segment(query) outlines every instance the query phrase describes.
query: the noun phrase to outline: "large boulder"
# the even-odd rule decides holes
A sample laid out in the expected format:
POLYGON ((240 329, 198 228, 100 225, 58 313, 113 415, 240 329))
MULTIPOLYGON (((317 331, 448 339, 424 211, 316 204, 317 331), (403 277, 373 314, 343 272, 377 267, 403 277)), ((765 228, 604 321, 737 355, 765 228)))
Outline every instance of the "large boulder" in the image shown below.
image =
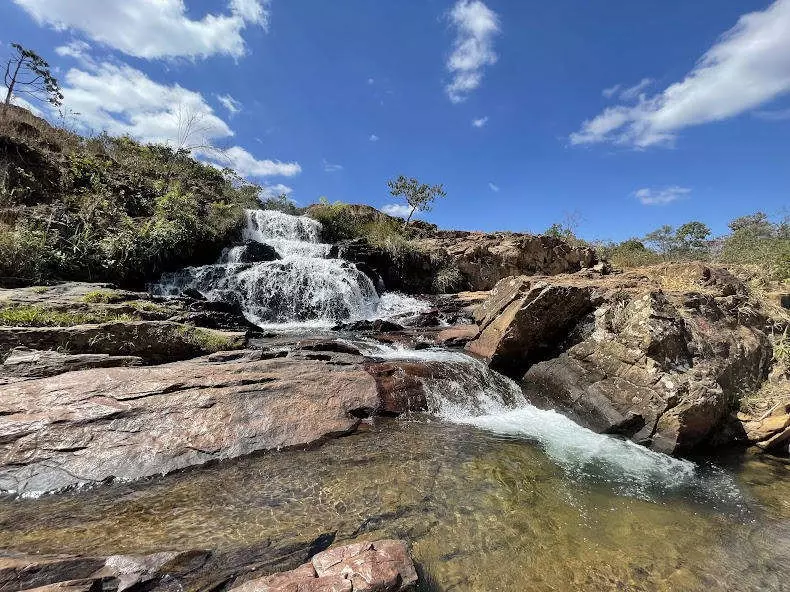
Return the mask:
POLYGON ((503 280, 477 312, 481 335, 467 345, 467 349, 514 376, 522 376, 534 399, 563 410, 596 431, 621 434, 657 450, 680 454, 707 442, 725 424, 743 392, 756 388, 766 377, 771 367, 772 349, 765 331, 767 320, 732 276, 705 268, 698 281, 670 291, 652 278, 635 273, 608 277, 563 276, 535 279, 521 277, 503 280))
POLYGON ((353 432, 363 419, 379 413, 396 414, 413 406, 396 400, 408 394, 381 380, 378 364, 357 355, 325 351, 260 351, 223 352, 203 358, 151 367, 126 367, 85 370, 0 386, 0 492, 23 494, 56 490, 114 479, 129 480, 164 473, 218 459, 234 458, 258 451, 311 445, 327 438, 353 432))
POLYGON ((531 362, 555 348, 557 344, 582 317, 593 309, 591 286, 567 284, 553 284, 543 280, 534 281, 525 275, 503 279, 499 282, 486 300, 475 312, 475 318, 480 330, 479 335, 465 347, 469 352, 485 359, 488 364, 499 370, 516 370, 528 366, 531 362))

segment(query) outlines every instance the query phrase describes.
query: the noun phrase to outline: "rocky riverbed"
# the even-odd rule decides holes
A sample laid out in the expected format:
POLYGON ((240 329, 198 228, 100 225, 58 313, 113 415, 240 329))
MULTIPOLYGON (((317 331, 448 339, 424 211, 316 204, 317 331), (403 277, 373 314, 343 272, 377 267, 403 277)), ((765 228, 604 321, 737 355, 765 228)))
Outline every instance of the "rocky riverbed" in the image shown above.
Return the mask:
POLYGON ((564 589, 694 590, 701 589, 780 590, 788 578, 790 391, 768 337, 787 328, 741 281, 724 269, 694 263, 614 274, 591 253, 521 235, 496 236, 438 232, 420 239, 454 260, 471 292, 412 297, 382 290, 389 267, 384 255, 359 244, 324 245, 315 221, 252 211, 244 245, 230 248, 217 264, 172 274, 143 294, 85 282, 0 290, 4 326, 0 326, 0 548, 0 590, 45 588, 73 590, 406 590, 539 590, 564 589), (739 411, 740 398, 768 383, 776 386, 769 408, 739 411))

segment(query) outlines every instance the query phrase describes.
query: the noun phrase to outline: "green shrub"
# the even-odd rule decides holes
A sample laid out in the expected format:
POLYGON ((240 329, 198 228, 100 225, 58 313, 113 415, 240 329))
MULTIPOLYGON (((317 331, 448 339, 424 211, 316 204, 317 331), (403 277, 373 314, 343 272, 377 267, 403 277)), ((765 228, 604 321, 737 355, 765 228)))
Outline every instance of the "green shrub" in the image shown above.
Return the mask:
POLYGON ((243 223, 243 208, 259 206, 260 187, 244 182, 233 174, 195 160, 188 152, 159 145, 143 145, 127 137, 114 138, 104 134, 88 140, 56 128, 18 108, 13 108, 0 130, 0 151, 5 157, 0 170, 0 206, 5 207, 0 228, 0 283, 12 285, 60 280, 109 281, 136 289, 165 271, 186 265, 214 261, 224 246, 239 234, 243 223), (17 134, 19 126, 32 127, 36 133, 17 134))
POLYGON ((118 302, 124 298, 116 292, 109 290, 95 290, 87 293, 83 296, 83 301, 87 303, 109 303, 118 302))

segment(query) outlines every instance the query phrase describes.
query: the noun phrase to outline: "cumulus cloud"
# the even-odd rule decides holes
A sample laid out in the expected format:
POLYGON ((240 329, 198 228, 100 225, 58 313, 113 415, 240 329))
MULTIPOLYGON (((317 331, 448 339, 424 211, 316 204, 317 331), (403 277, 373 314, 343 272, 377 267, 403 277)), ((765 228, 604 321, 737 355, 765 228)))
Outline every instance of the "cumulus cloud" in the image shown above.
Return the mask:
POLYGON ((74 2, 59 0, 12 0, 28 12, 37 23, 57 29, 79 32, 95 42, 101 43, 132 56, 147 59, 173 57, 203 58, 217 54, 239 57, 247 53, 242 33, 249 24, 268 28, 269 0, 231 0, 225 4, 227 10, 222 14, 208 14, 198 21, 189 17, 184 0, 81 0, 74 2))
POLYGON ((453 50, 447 61, 447 69, 454 76, 446 88, 447 95, 454 104, 464 101, 470 93, 479 87, 482 81, 485 67, 496 63, 497 56, 493 48, 493 42, 500 29, 498 16, 480 0, 459 0, 450 12, 450 21, 456 33, 453 50))
POLYGON ((229 166, 242 175, 250 177, 293 176, 302 171, 299 164, 265 159, 260 161, 242 147, 234 146, 224 150, 212 148, 215 143, 232 137, 234 133, 225 121, 217 116, 201 94, 184 88, 177 84, 167 85, 155 82, 142 72, 127 65, 104 63, 83 69, 73 68, 66 73, 63 86, 64 99, 69 108, 80 115, 80 124, 95 131, 106 131, 113 135, 129 135, 145 142, 168 144, 175 147, 191 149, 195 155, 220 166, 229 166))
POLYGON ((484 117, 476 119, 475 118, 472 122, 473 127, 480 128, 484 127, 487 123, 489 119, 488 116, 484 116, 484 117))
POLYGON ((652 206, 653 205, 665 205, 687 196, 691 193, 691 189, 677 186, 672 186, 660 189, 648 188, 643 188, 635 191, 633 195, 644 205, 652 206))
POLYGON ((228 112, 232 116, 240 112, 242 108, 242 104, 238 101, 228 94, 223 95, 217 95, 217 99, 221 104, 228 112))
MULTIPOLYGON (((777 0, 763 11, 746 14, 709 49, 682 81, 673 84, 658 94, 651 97, 640 96, 637 105, 622 104, 609 107, 597 116, 584 122, 579 130, 570 136, 571 144, 586 144, 608 142, 642 148, 654 145, 672 144, 681 131, 689 127, 728 119, 759 107, 790 91, 790 0, 777 0)), ((633 92, 631 98, 636 98, 642 88, 633 92)))
POLYGON ((372 142, 377 142, 380 138, 375 134, 371 134, 369 138, 369 141, 372 142))
POLYGON ((500 187, 497 185, 491 182, 489 182, 488 185, 491 191, 495 192, 499 192, 500 191, 500 187))

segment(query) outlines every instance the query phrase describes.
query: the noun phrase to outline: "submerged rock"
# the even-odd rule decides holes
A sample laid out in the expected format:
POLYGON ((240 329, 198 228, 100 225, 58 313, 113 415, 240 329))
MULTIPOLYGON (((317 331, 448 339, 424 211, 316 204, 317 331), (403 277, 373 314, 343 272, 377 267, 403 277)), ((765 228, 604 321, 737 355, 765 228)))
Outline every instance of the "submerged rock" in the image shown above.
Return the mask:
MULTIPOLYGON (((502 281, 479 309, 476 318, 481 330, 480 336, 466 346, 469 351, 485 358, 491 365, 523 378, 536 397, 560 408, 595 431, 621 434, 656 450, 671 453, 685 452, 708 441, 723 425, 737 404, 740 393, 760 385, 771 368, 772 348, 764 330, 767 322, 740 283, 724 271, 699 266, 690 271, 699 282, 666 292, 660 283, 637 273, 603 277, 558 276, 554 278, 509 278, 502 281)), ((687 267, 677 267, 675 274, 690 272, 687 267)))

